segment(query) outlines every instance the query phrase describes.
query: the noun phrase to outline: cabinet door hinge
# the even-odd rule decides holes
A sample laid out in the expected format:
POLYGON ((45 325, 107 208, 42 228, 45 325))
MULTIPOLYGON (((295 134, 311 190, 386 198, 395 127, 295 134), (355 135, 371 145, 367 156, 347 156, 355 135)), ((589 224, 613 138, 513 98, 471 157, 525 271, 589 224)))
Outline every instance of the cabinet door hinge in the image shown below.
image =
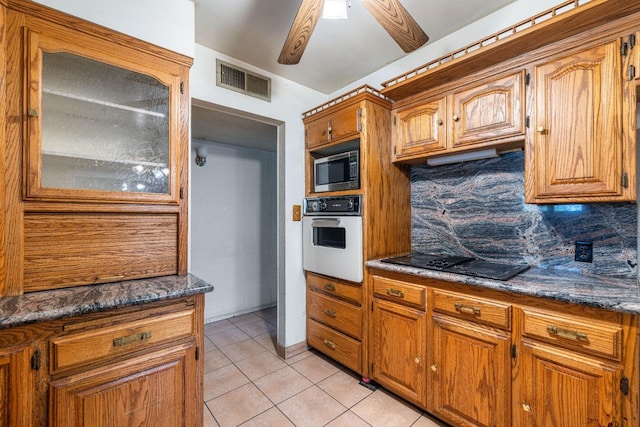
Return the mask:
POLYGON ((370 368, 372 374, 374 371, 374 365, 375 364, 371 363, 371 370, 370 368))
POLYGON ((198 361, 199 359, 200 353, 199 355, 200 351, 199 345, 197 348, 196 346, 195 353, 195 360, 198 361))
POLYGON ((393 124, 394 126, 397 125, 397 118, 395 115, 393 118, 393 124))
POLYGON ((621 46, 620 51, 622 57, 626 57, 627 56, 630 49, 630 47, 628 43, 627 42, 623 42, 621 46))
POLYGON ((621 392, 625 395, 628 395, 629 393, 629 379, 625 376, 623 376, 620 381, 620 388, 621 392))
POLYGON ((357 113, 357 118, 356 116, 357 124, 356 122, 358 132, 362 132, 362 108, 358 108, 357 113))
POLYGON ((396 155, 396 147, 394 144, 393 149, 393 155, 396 155))
POLYGON ((525 127, 528 128, 530 127, 530 116, 526 116, 525 121, 525 127))
POLYGON ((179 193, 179 197, 180 199, 184 199, 184 187, 180 187, 179 193))
POLYGON ((517 346, 514 344, 512 344, 511 347, 511 358, 515 359, 517 356, 517 346))
POLYGON ((32 356, 31 361, 31 368, 34 370, 40 370, 41 364, 41 353, 39 349, 36 349, 32 356))
POLYGON ((528 86, 530 85, 531 78, 531 74, 529 73, 528 72, 525 76, 525 85, 528 86))
POLYGON ((184 94, 184 82, 181 82, 180 85, 180 93, 183 94, 184 94))
POLYGON ((628 174, 626 172, 622 174, 622 178, 621 183, 624 188, 628 188, 629 182, 628 178, 628 174))
POLYGON ((371 305, 371 311, 375 310, 374 309, 374 304, 372 300, 371 305))
POLYGON ((629 48, 632 49, 634 48, 636 42, 636 38, 635 34, 630 34, 628 38, 629 48))
POLYGON ((628 69, 628 80, 631 81, 635 78, 636 74, 636 70, 634 65, 630 65, 628 69))

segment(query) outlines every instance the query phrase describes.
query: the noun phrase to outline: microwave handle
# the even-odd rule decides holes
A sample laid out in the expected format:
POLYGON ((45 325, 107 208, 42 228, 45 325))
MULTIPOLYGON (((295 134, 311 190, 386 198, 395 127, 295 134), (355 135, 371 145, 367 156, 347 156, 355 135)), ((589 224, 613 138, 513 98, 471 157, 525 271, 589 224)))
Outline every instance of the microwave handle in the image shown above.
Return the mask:
POLYGON ((339 227, 340 223, 340 219, 336 218, 327 219, 325 218, 321 218, 315 219, 315 217, 312 221, 311 226, 314 227, 318 228, 323 227, 330 227, 334 228, 339 227))

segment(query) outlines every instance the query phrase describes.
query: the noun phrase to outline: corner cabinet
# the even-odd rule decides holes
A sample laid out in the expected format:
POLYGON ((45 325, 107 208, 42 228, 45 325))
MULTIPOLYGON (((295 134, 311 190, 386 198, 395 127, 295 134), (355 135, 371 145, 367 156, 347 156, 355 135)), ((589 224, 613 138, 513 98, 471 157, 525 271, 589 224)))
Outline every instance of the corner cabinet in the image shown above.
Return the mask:
POLYGON ((0 295, 17 295, 26 292, 173 274, 187 274, 187 218, 189 98, 188 75, 191 59, 24 0, 10 0, 6 7, 6 103, 7 119, 5 157, 5 186, 6 212, 4 236, 6 250, 4 267, 5 282, 0 285, 0 295))
POLYGON ((533 69, 534 77, 535 109, 534 124, 526 149, 527 164, 525 169, 526 183, 525 195, 527 203, 539 203, 605 201, 635 201, 635 125, 635 119, 623 114, 623 92, 632 91, 635 97, 635 88, 623 81, 623 68, 622 41, 617 39, 572 54, 552 57, 534 65, 533 69))

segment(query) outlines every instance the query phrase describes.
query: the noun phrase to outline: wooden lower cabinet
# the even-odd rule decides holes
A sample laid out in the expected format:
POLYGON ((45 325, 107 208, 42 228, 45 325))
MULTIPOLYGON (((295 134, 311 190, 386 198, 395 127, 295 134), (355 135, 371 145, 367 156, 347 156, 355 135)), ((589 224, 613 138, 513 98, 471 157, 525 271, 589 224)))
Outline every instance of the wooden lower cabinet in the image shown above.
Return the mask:
POLYGON ((372 380, 453 426, 576 427, 635 427, 640 425, 640 360, 639 341, 640 319, 634 315, 513 294, 466 285, 378 270, 372 270, 369 352, 372 380))
POLYGON ((0 330, 0 426, 102 427, 139 426, 202 426, 203 384, 203 364, 204 294, 198 295, 55 320, 0 330))
POLYGON ((13 426, 17 427, 38 425, 38 421, 33 417, 33 407, 34 401, 28 397, 35 396, 35 381, 31 365, 31 359, 35 351, 32 345, 27 344, 9 348, 0 349, 0 426, 13 426))
POLYGON ((431 409, 435 415, 456 425, 463 426, 510 426, 511 366, 510 357, 511 333, 451 317, 437 314, 432 317, 432 333, 430 366, 428 370, 431 385, 429 394, 431 409))
POLYGON ((54 426, 72 427, 158 426, 175 427, 189 425, 196 425, 197 415, 200 408, 192 392, 197 386, 197 374, 195 353, 197 344, 193 341, 139 357, 60 379, 51 383, 50 420, 54 426))
POLYGON ((522 379, 521 397, 514 410, 520 421, 521 426, 614 426, 632 425, 623 422, 620 383, 623 368, 617 364, 530 340, 523 340, 521 354, 521 372, 527 377, 522 379))
POLYGON ((406 399, 424 407, 426 403, 426 376, 425 372, 426 358, 426 313, 420 310, 380 299, 374 298, 372 306, 372 342, 375 343, 370 350, 372 365, 370 370, 372 379, 406 399))

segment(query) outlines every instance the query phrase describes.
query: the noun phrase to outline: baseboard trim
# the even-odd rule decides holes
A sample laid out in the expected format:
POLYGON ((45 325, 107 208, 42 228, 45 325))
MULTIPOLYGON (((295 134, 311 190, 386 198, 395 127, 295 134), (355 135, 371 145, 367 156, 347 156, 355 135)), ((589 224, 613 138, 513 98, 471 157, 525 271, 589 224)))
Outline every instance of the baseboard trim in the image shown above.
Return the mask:
POLYGON ((309 348, 306 341, 301 342, 291 346, 285 347, 278 343, 276 349, 277 353, 281 358, 286 359, 297 355, 303 352, 308 350, 309 348))

